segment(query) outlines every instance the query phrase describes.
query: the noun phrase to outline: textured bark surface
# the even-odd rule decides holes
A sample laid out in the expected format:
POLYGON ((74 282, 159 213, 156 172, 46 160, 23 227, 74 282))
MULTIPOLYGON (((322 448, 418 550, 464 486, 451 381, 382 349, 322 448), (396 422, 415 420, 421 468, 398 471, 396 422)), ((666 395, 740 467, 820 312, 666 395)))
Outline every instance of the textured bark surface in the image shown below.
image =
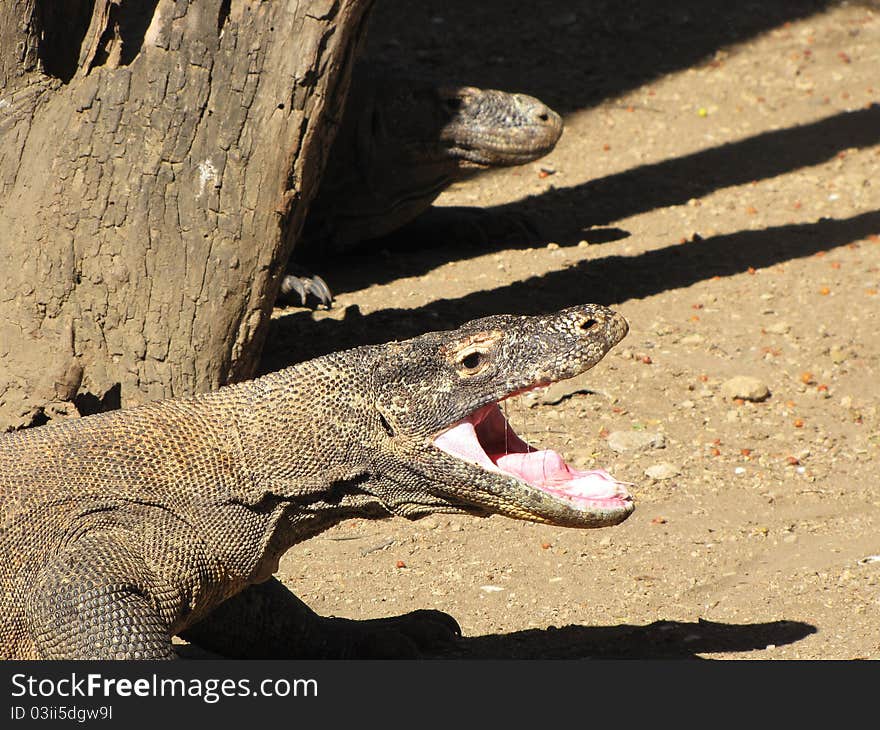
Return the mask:
POLYGON ((61 5, 50 0, 11 0, 0 5, 0 240, 4 273, 0 281, 0 429, 23 426, 52 417, 207 390, 253 375, 280 277, 321 172, 347 88, 353 53, 364 27, 372 0, 311 0, 263 3, 244 0, 72 0, 61 5))

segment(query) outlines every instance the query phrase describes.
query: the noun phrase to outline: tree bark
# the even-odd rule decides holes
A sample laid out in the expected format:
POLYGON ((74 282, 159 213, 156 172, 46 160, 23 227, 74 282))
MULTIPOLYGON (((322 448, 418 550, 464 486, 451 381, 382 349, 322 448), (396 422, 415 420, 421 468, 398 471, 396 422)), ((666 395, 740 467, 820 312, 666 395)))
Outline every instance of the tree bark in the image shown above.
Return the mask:
POLYGON ((4 0, 0 5, 0 300, 0 431, 63 415, 207 390, 254 374, 280 279, 322 170, 347 89, 351 64, 373 0, 65 0, 4 0))

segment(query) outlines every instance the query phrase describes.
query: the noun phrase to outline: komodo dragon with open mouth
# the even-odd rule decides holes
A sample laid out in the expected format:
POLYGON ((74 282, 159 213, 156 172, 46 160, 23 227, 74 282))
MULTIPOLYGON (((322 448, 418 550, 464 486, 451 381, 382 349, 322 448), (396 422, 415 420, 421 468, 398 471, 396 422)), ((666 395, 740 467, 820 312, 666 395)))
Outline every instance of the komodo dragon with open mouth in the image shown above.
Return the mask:
POLYGON ((536 451, 517 436, 499 408, 499 400, 588 371, 628 332, 624 317, 599 305, 582 305, 544 316, 497 315, 469 322, 458 329, 326 355, 256 379, 186 399, 171 400, 0 435, 0 552, 0 658, 173 658, 172 635, 179 635, 206 649, 226 656, 299 657, 408 656, 461 634, 454 619, 438 611, 416 611, 400 617, 360 621, 318 616, 272 577, 285 550, 344 519, 401 516, 413 519, 432 513, 499 514, 557 525, 588 528, 619 524, 635 507, 624 485, 602 470, 577 471, 552 450, 536 451))
MULTIPOLYGON (((299 260, 334 256, 354 249, 359 243, 389 234, 420 216, 447 187, 486 168, 522 165, 552 152, 564 129, 561 117, 539 100, 528 95, 466 86, 438 86, 426 82, 382 77, 374 68, 359 66, 355 74, 340 125, 293 257, 299 260)), ((281 282, 281 298, 306 303, 309 293, 328 306, 333 296, 321 277, 303 274, 294 266, 281 282)))

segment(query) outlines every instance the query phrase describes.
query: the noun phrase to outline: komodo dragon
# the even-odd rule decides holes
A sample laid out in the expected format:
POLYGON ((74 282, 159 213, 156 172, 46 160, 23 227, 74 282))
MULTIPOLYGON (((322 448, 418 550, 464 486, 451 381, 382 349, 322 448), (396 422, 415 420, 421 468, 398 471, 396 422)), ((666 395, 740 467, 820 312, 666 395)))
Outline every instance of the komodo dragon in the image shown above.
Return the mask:
MULTIPOLYGON (((426 82, 382 77, 373 69, 361 66, 355 74, 337 135, 328 157, 321 184, 311 205, 294 257, 299 260, 330 256, 350 251, 363 241, 384 236, 404 226, 428 209, 434 200, 449 186, 486 168, 522 165, 552 152, 564 129, 561 117, 535 97, 491 89, 434 85, 426 82)), ((326 305, 332 298, 328 287, 319 276, 297 275, 297 267, 282 280, 281 297, 305 301, 310 292, 326 305)))
POLYGON ((451 641, 458 630, 453 618, 437 611, 417 611, 400 617, 359 621, 317 616, 272 576, 284 551, 346 518, 419 517, 432 513, 499 514, 557 525, 588 528, 617 524, 635 507, 625 487, 604 471, 574 471, 553 451, 534 451, 509 427, 497 401, 587 371, 628 332, 624 317, 599 305, 583 305, 545 316, 498 315, 472 321, 455 330, 326 355, 256 379, 186 399, 171 400, 0 435, 0 551, 0 658, 173 658, 172 634, 226 656, 293 656, 308 657, 412 655, 441 637, 451 641))

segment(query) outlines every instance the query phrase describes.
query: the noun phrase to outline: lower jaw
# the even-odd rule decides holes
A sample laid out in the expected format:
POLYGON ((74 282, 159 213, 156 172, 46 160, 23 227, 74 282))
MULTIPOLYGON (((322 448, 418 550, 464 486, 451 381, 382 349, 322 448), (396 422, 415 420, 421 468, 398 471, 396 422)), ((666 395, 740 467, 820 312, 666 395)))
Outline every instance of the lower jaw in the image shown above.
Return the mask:
POLYGON ((576 512, 550 516, 543 514, 537 514, 512 511, 504 514, 515 519, 530 521, 568 529, 595 529, 615 526, 625 521, 631 514, 633 510, 622 510, 617 512, 597 513, 586 513, 576 512))
POLYGON ((562 494, 557 494, 551 491, 546 493, 563 504, 578 512, 591 513, 598 512, 603 513, 632 512, 634 508, 634 503, 631 497, 626 497, 616 496, 591 499, 587 498, 579 499, 568 499, 562 494))
POLYGON ((590 512, 600 511, 601 512, 619 512, 628 513, 633 511, 634 507, 632 500, 627 500, 616 498, 614 499, 591 500, 584 505, 574 505, 574 508, 579 511, 590 512))
POLYGON ((595 518, 603 520, 609 520, 611 524, 616 524, 626 519, 634 510, 634 503, 630 501, 617 500, 613 502, 609 500, 600 502, 586 506, 578 506, 573 509, 578 513, 583 514, 591 518, 595 518))
POLYGON ((562 527, 587 529, 614 526, 624 521, 633 513, 635 506, 633 500, 610 499, 574 505, 567 500, 560 500, 550 504, 527 506, 516 504, 498 508, 494 511, 516 519, 531 521, 562 527))

